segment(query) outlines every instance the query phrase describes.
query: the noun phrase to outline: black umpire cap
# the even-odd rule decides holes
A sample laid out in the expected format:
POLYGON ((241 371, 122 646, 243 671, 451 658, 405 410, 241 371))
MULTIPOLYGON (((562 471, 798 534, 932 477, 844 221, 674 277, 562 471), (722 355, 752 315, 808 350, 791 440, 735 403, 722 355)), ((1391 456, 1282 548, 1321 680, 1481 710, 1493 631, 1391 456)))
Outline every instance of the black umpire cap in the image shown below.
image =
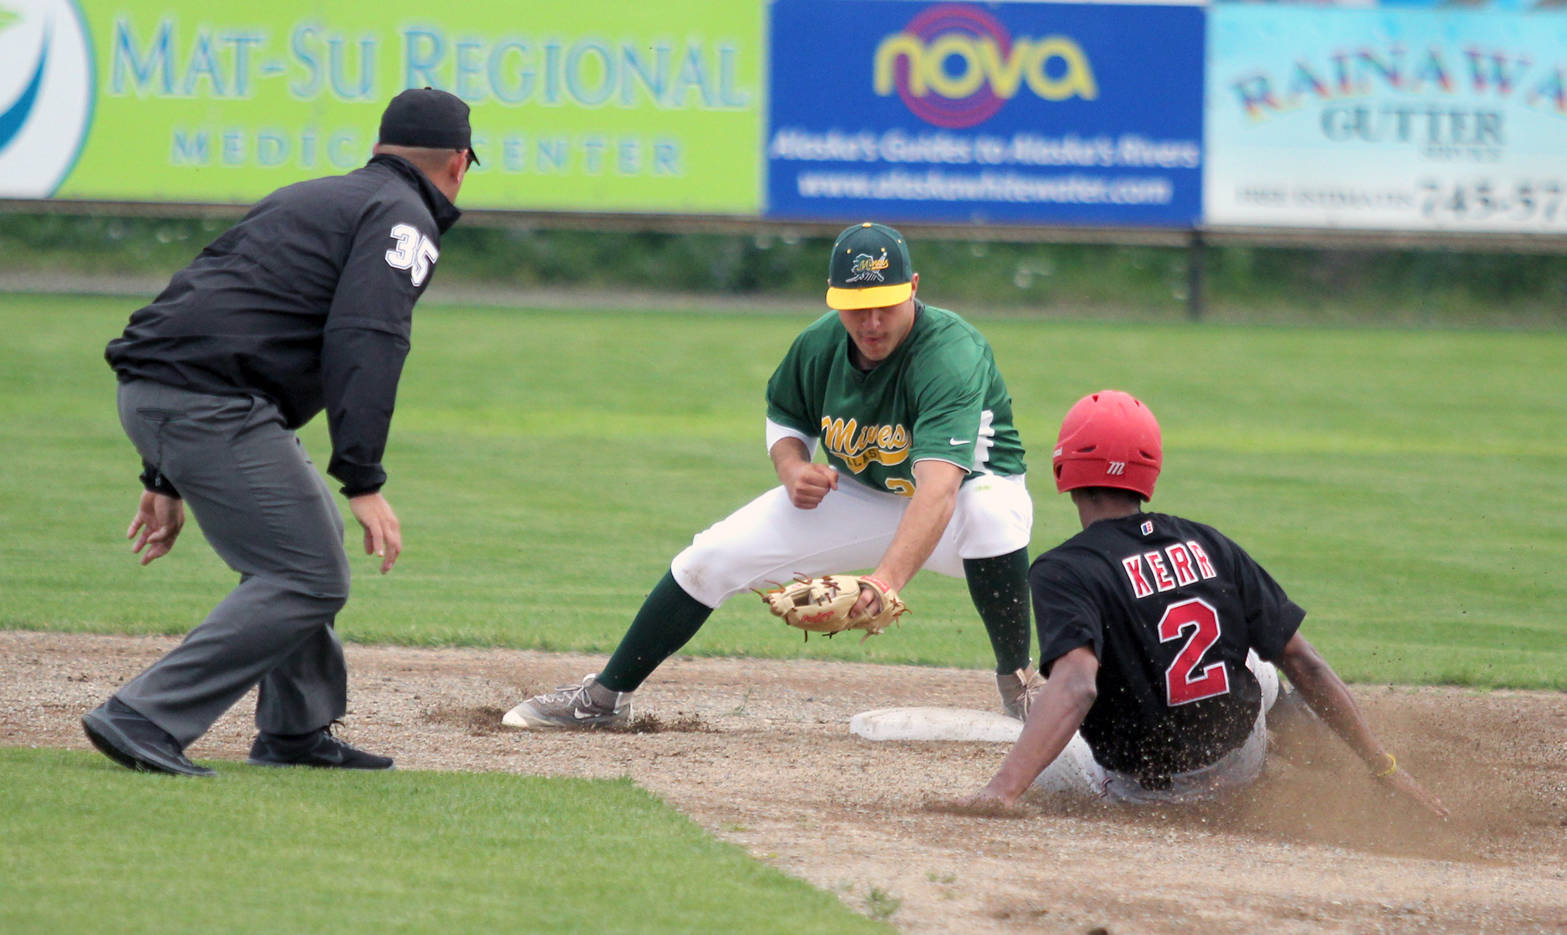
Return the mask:
POLYGON ((480 162, 471 145, 471 129, 469 121, 470 107, 457 96, 445 91, 427 87, 420 89, 407 89, 395 96, 384 111, 379 129, 379 143, 438 149, 466 150, 471 165, 480 162))

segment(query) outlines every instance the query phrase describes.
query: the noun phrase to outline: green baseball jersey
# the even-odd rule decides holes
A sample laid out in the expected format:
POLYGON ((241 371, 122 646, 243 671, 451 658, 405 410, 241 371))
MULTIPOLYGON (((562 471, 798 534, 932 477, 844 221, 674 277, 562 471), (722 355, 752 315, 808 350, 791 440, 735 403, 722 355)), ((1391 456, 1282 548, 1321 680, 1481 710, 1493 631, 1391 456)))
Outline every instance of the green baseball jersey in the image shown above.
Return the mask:
POLYGON ((914 324, 902 343, 873 370, 864 373, 851 362, 849 336, 835 312, 826 313, 798 336, 769 381, 766 395, 769 420, 820 440, 833 467, 871 488, 913 496, 915 461, 933 459, 951 462, 969 471, 965 481, 983 473, 1018 475, 1025 473, 1024 452, 1013 421, 1011 399, 985 337, 955 313, 919 303, 914 324))

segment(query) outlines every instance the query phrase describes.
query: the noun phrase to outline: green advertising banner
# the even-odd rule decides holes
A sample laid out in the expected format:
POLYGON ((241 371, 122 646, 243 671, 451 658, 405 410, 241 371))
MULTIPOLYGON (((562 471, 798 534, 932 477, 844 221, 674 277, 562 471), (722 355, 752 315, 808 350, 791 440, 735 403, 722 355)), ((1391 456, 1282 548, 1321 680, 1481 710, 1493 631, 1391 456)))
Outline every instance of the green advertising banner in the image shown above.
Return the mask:
POLYGON ((406 86, 449 89, 471 104, 475 149, 481 160, 462 192, 465 208, 578 211, 756 214, 760 209, 765 59, 762 4, 672 0, 650 5, 607 0, 546 3, 506 0, 434 10, 431 6, 352 0, 281 0, 253 6, 177 0, 138 3, 131 0, 0 0, 0 197, 246 204, 286 182, 353 169, 367 160, 385 102, 406 86))

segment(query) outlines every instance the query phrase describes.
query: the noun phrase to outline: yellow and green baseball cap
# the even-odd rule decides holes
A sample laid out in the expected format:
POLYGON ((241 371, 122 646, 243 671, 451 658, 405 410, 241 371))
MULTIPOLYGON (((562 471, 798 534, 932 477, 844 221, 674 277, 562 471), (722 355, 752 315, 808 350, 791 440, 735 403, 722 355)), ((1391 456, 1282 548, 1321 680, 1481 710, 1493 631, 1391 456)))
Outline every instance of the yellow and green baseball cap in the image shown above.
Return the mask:
POLYGON ((897 230, 883 224, 864 222, 845 229, 836 239, 830 261, 826 304, 833 309, 848 310, 885 307, 899 304, 913 295, 912 268, 905 240, 897 230))

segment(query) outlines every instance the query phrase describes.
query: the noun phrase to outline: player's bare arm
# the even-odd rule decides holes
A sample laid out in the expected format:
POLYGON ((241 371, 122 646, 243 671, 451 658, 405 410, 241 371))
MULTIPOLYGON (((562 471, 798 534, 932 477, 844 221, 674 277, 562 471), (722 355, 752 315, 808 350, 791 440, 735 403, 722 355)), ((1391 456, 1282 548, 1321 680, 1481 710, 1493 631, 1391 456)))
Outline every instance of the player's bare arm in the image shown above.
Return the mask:
MULTIPOLYGON (((943 535, 955 509, 958 492, 967 471, 952 462, 927 459, 914 464, 915 491, 890 544, 872 575, 895 591, 901 590, 928 559, 943 535)), ((862 588, 861 601, 856 607, 856 613, 873 614, 879 612, 880 598, 870 588, 862 588)))
POLYGON ((769 453, 780 481, 787 492, 791 503, 798 509, 814 509, 829 491, 837 489, 838 479, 837 471, 830 466, 811 461, 808 449, 798 438, 781 438, 772 446, 769 453))
POLYGON ((390 504, 379 492, 352 497, 349 503, 354 516, 363 528, 365 555, 373 554, 382 558, 380 573, 385 574, 393 567, 403 549, 399 522, 390 504))
POLYGON ((1325 659, 1297 632, 1286 645, 1278 665, 1309 705, 1337 735, 1346 742, 1378 780, 1440 817, 1448 817, 1449 811, 1443 804, 1402 769, 1374 736, 1347 687, 1325 659))
POLYGON ((1081 646, 1055 659, 1048 679, 1033 702, 1021 733, 996 774, 988 784, 963 804, 970 806, 981 806, 992 803, 1013 805, 1033 781, 1061 752, 1081 725, 1097 697, 1098 660, 1090 646, 1081 646))
POLYGON ((166 554, 172 549, 184 523, 183 501, 179 498, 144 490, 141 494, 137 510, 127 530, 126 539, 136 539, 132 547, 132 553, 141 553, 141 565, 145 565, 166 554))

